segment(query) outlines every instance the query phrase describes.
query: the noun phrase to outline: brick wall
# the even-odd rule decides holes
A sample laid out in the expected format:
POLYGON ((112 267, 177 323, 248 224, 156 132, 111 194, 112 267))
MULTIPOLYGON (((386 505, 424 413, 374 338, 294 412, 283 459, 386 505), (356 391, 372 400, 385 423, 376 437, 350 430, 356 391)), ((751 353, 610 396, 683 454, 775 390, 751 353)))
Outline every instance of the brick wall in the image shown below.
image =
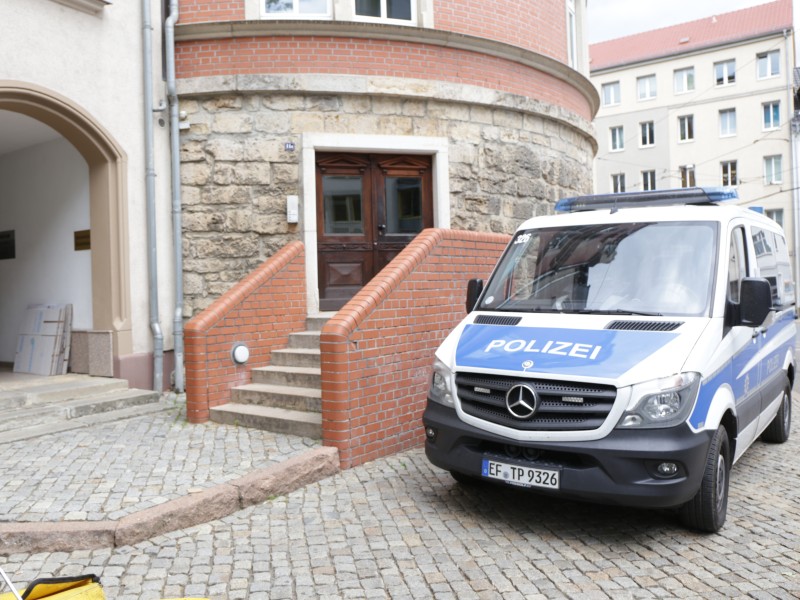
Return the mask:
POLYGON ((385 269, 364 288, 323 328, 321 337, 322 373, 323 444, 337 446, 343 469, 420 445, 424 440, 421 417, 425 404, 435 350, 447 334, 465 315, 466 282, 473 277, 486 278, 508 242, 509 235, 436 229, 429 229, 422 233, 385 269))
POLYGON ((203 422, 208 420, 210 407, 226 403, 230 400, 230 388, 250 382, 250 368, 268 365, 273 349, 285 347, 290 332, 304 330, 307 312, 305 286, 305 255, 302 243, 295 241, 286 246, 234 286, 231 290, 189 321, 185 327, 185 352, 187 417, 190 422, 203 422), (236 365, 231 358, 231 351, 235 342, 245 343, 250 351, 250 359, 246 365, 236 365))
POLYGON ((245 19, 245 0, 179 0, 180 23, 205 22, 230 21, 239 21, 245 19))
POLYGON ((562 107, 591 122, 592 110, 585 96, 571 84, 548 74, 520 63, 480 53, 410 42, 331 37, 304 37, 258 37, 182 42, 176 50, 176 70, 180 78, 187 78, 272 73, 291 74, 313 73, 381 77, 401 77, 482 87, 531 98, 562 107))

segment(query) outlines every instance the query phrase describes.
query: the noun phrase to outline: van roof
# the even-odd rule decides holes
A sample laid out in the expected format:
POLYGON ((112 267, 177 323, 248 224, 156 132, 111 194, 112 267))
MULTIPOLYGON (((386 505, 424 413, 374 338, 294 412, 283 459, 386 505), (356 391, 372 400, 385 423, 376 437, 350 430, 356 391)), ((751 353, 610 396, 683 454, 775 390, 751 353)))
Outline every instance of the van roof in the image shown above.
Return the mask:
POLYGON ((733 188, 728 187, 716 188, 691 187, 685 188, 619 193, 588 195, 565 198, 559 201, 555 207, 556 212, 574 212, 603 209, 614 209, 626 207, 662 206, 697 204, 711 204, 738 199, 738 192, 733 188))

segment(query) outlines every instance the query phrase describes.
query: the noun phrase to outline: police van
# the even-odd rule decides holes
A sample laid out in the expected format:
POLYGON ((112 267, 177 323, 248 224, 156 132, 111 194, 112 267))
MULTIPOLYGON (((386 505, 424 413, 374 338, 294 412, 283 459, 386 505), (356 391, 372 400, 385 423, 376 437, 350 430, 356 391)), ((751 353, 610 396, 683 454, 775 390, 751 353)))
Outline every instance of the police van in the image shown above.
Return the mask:
POLYGON ((726 520, 730 469, 756 439, 782 444, 790 434, 791 394, 795 373, 795 290, 784 233, 772 219, 734 204, 736 192, 728 188, 675 190, 576 197, 558 202, 555 215, 530 218, 516 232, 485 286, 477 278, 467 285, 467 316, 437 349, 424 419, 427 458, 462 482, 492 481, 580 500, 652 508, 676 507, 688 528, 717 532, 726 520))

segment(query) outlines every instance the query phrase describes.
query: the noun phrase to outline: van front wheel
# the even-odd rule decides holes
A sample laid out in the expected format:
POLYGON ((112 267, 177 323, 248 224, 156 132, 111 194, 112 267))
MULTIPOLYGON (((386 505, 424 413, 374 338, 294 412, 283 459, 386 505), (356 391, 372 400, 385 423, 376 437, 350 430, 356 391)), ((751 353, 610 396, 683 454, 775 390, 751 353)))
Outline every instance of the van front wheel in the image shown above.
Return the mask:
POLYGON ((772 421, 767 427, 762 434, 762 440, 769 443, 783 443, 787 441, 790 433, 791 419, 791 387, 787 379, 784 389, 779 410, 772 421))
POLYGON ((700 489, 694 497, 681 507, 681 519, 686 526, 698 530, 713 533, 719 531, 725 522, 727 509, 730 470, 731 466, 730 444, 727 432, 724 426, 720 426, 714 435, 708 451, 704 474, 700 489))

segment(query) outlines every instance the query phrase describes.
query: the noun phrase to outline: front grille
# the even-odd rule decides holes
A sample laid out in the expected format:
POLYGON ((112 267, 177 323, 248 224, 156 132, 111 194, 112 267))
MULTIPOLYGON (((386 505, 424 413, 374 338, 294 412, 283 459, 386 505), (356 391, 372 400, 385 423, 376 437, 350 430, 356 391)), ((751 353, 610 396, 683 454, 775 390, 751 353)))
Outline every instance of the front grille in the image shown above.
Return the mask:
POLYGON ((509 326, 515 326, 521 321, 521 317, 490 315, 481 314, 477 316, 474 322, 476 324, 502 325, 509 326))
POLYGON ((463 372, 456 374, 457 393, 463 410, 470 415, 488 422, 523 431, 563 431, 594 430, 602 425, 612 408, 616 397, 616 390, 613 386, 490 375, 463 372), (522 383, 526 384, 536 391, 540 399, 539 408, 533 416, 527 419, 519 419, 510 414, 506 405, 506 394, 513 386, 522 383))

